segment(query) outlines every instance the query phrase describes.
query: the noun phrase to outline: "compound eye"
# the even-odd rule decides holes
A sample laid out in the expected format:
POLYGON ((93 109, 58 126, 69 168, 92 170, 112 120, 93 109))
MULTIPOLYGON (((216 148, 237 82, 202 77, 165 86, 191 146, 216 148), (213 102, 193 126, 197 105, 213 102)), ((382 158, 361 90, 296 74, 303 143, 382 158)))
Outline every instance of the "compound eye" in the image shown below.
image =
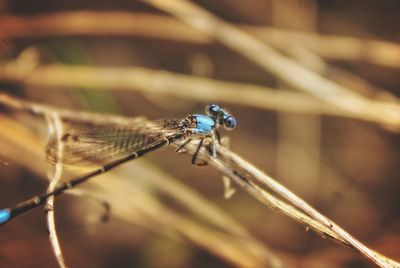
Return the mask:
POLYGON ((229 116, 225 118, 223 122, 224 123, 224 127, 229 130, 231 130, 235 128, 237 124, 236 120, 233 116, 229 116))
POLYGON ((215 104, 211 104, 207 105, 206 109, 206 113, 209 115, 214 115, 218 113, 221 109, 219 105, 215 104))

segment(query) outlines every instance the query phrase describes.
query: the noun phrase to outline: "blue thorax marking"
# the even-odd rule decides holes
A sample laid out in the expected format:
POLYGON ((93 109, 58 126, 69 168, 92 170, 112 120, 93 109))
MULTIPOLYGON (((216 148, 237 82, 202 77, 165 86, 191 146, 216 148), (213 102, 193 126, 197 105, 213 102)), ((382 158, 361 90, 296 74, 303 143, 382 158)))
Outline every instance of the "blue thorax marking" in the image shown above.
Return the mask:
POLYGON ((10 210, 8 209, 3 209, 1 210, 0 211, 0 224, 7 222, 10 218, 11 214, 10 215, 10 210))
POLYGON ((192 116, 196 119, 196 126, 194 130, 194 133, 199 134, 211 134, 213 129, 215 125, 215 121, 210 117, 206 115, 196 114, 192 116))

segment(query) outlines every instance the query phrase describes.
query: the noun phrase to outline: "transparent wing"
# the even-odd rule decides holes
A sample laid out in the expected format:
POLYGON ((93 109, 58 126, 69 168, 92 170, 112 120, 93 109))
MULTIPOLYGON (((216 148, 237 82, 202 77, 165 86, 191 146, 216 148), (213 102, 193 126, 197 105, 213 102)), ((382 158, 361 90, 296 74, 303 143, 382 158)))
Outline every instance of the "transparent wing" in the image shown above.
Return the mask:
POLYGON ((57 144, 62 145, 62 155, 61 162, 66 165, 99 165, 107 163, 127 155, 154 142, 178 131, 176 120, 169 120, 149 121, 143 118, 135 118, 126 121, 88 120, 81 120, 69 119, 63 120, 63 134, 60 140, 51 138, 47 146, 46 151, 48 161, 54 164, 56 161, 57 144))

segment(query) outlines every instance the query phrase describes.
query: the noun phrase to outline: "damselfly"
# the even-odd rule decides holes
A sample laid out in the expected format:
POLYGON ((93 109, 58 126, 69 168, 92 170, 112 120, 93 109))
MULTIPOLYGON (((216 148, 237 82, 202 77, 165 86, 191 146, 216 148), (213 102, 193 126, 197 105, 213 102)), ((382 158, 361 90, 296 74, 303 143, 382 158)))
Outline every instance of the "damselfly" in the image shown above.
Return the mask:
POLYGON ((73 127, 62 135, 61 141, 50 142, 47 149, 47 154, 50 161, 55 161, 56 147, 56 142, 63 142, 63 152, 61 162, 65 164, 77 164, 99 163, 112 158, 112 161, 93 171, 70 180, 56 187, 54 191, 36 196, 12 207, 0 210, 0 225, 5 223, 26 212, 43 205, 50 196, 57 196, 94 177, 104 173, 126 162, 140 157, 150 152, 179 141, 183 141, 176 151, 181 152, 186 145, 194 140, 199 140, 198 146, 192 158, 192 163, 196 164, 197 157, 205 139, 211 140, 210 152, 215 158, 216 154, 216 143, 220 141, 218 129, 221 125, 230 131, 236 127, 236 119, 229 113, 218 105, 211 104, 206 107, 206 115, 198 114, 189 115, 180 121, 172 119, 150 122, 140 125, 141 119, 131 121, 134 126, 121 128, 121 126, 109 122, 105 123, 90 127, 87 122, 81 124, 74 122, 73 127))

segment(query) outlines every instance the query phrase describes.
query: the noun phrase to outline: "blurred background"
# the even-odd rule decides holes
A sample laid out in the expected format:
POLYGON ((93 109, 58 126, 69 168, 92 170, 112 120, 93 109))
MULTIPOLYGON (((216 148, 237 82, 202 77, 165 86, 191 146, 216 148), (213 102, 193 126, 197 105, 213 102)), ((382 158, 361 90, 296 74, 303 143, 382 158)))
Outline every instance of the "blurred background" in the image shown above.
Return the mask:
MULTIPOLYGON (((211 13, 231 26, 246 32, 266 48, 258 54, 272 59, 261 64, 249 56, 246 39, 232 39, 222 32, 199 31, 162 7, 143 1, 18 1, 0 0, 0 92, 60 108, 152 118, 182 118, 191 113, 202 113, 207 103, 219 103, 231 111, 238 120, 237 130, 221 133, 230 137, 230 148, 273 177, 367 245, 385 255, 400 260, 400 159, 399 124, 400 66, 400 2, 395 0, 372 1, 278 0, 206 0, 189 2, 211 13), (331 92, 325 91, 326 85, 334 85, 331 92), (303 88, 317 89, 309 92, 303 88)), ((372 267, 363 257, 346 248, 305 230, 303 226, 269 209, 240 189, 228 200, 224 199, 221 175, 209 167, 195 167, 190 164, 190 156, 176 154, 168 148, 128 164, 81 187, 88 193, 81 196, 67 195, 56 199, 56 224, 66 263, 74 267, 372 267), (104 210, 98 199, 111 203, 111 217, 106 223, 101 220, 104 210)), ((47 165, 45 154, 47 127, 44 119, 0 107, 0 207, 7 207, 46 190, 47 165)), ((0 228, 0 267, 57 267, 48 238, 45 215, 40 208, 0 228)), ((189 20, 206 22, 191 12, 185 1, 164 1, 164 5, 175 6, 189 20)), ((65 180, 84 171, 66 169, 65 180)))

